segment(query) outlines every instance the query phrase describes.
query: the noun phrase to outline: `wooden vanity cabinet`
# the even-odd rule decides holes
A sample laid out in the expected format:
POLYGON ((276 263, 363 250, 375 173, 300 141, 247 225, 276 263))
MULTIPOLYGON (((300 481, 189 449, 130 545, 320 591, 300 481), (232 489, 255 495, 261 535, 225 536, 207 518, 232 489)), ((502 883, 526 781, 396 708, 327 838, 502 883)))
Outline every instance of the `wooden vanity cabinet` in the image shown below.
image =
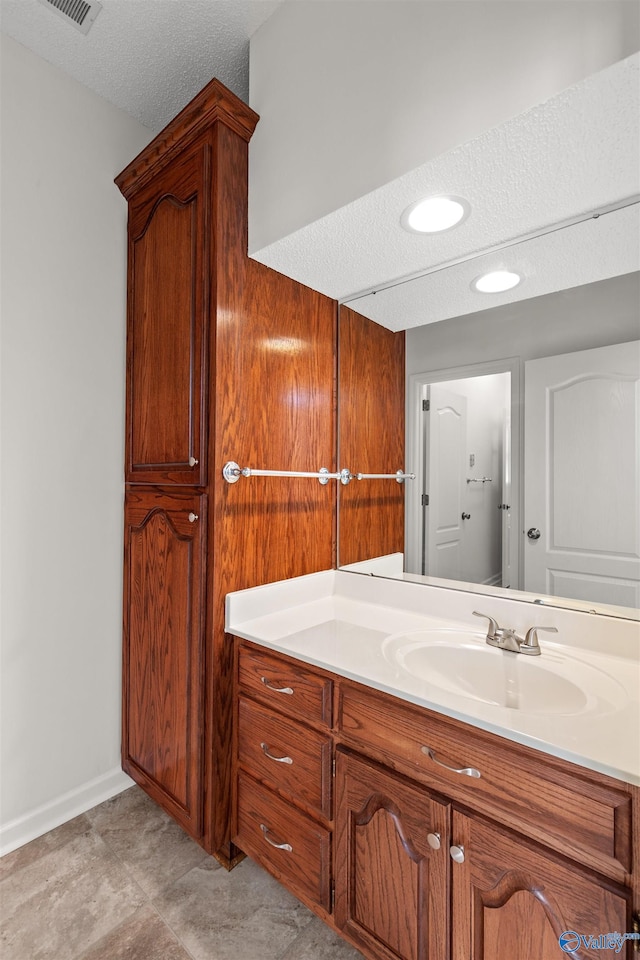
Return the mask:
POLYGON ((631 869, 631 826, 633 789, 623 783, 434 712, 346 680, 339 684, 337 724, 342 742, 502 824, 621 883, 626 883, 631 869))
POLYGON ((337 796, 335 860, 335 924, 370 956, 408 960, 442 957, 448 941, 448 905, 445 893, 449 885, 450 805, 425 789, 351 753, 338 753, 336 769, 337 796))
MULTIPOLYGON (((454 810, 452 835, 464 858, 461 862, 452 862, 452 960, 553 960, 568 955, 559 947, 559 937, 567 931, 589 936, 632 930, 631 894, 610 881, 554 856, 543 848, 481 817, 454 810)), ((572 956, 592 960, 603 957, 602 949, 587 949, 582 945, 572 956)), ((618 956, 631 958, 633 946, 629 943, 618 956)))
POLYGON ((220 478, 214 483, 216 380, 226 364, 218 358, 218 312, 224 310, 226 325, 247 320, 243 311, 230 309, 229 290, 243 289, 241 271, 246 262, 247 145, 259 117, 215 79, 188 104, 117 177, 116 183, 128 202, 128 276, 125 467, 126 497, 122 767, 205 848, 229 866, 235 856, 229 841, 230 747, 219 733, 230 726, 231 695, 220 626, 223 595, 217 588, 212 547, 219 538, 220 478))
POLYGON ((209 223, 210 219, 212 146, 209 138, 199 139, 132 195, 129 206, 128 265, 127 398, 126 416, 127 430, 125 480, 132 483, 199 485, 206 484, 206 357, 209 299, 209 223))
POLYGON ((304 478, 245 477, 230 485, 222 476, 228 460, 253 468, 299 470, 335 469, 335 367, 337 303, 247 257, 248 144, 259 117, 218 81, 213 79, 115 179, 128 204, 128 251, 126 453, 127 534, 133 547, 125 555, 125 610, 122 755, 124 769, 225 866, 232 866, 240 854, 231 841, 233 690, 232 644, 224 633, 225 594, 262 583, 314 573, 335 566, 335 487, 304 478), (169 501, 164 513, 135 499, 145 494, 191 504, 177 526, 169 501), (280 346, 296 344, 295 358, 280 346))
MULTIPOLYGON (((237 641, 239 715, 261 708, 266 699, 273 715, 280 713, 273 697, 286 704, 289 741, 277 742, 277 756, 315 731, 332 740, 335 753, 332 819, 322 816, 308 799, 319 795, 319 783, 294 787, 264 769, 241 732, 236 741, 236 843, 282 881, 369 958, 377 960, 562 960, 559 936, 572 930, 587 937, 632 930, 634 909, 638 911, 638 845, 633 810, 638 808, 638 788, 545 754, 244 641, 237 641), (302 810, 311 833, 321 824, 330 834, 335 905, 333 911, 318 910, 307 890, 296 882, 298 868, 287 872, 260 843, 261 823, 269 828, 273 803, 273 838, 292 847, 302 810), (333 693, 332 727, 314 710, 305 717, 303 706, 296 737, 292 700, 304 701, 296 687, 296 670, 302 682, 333 693), (260 817, 255 816, 246 778, 251 777, 260 798, 260 817), (282 804, 288 804, 292 822, 289 832, 282 804)), ((584 960, 603 957, 601 948, 582 945, 571 955, 584 960)), ((253 737, 259 740, 273 718, 264 716, 253 737)), ((630 940, 617 955, 631 960, 633 949, 630 940)), ((317 854, 309 858, 309 876, 317 874, 317 854)), ((308 766, 301 780, 319 769, 308 766)))
POLYGON ((274 657, 257 648, 239 644, 236 663, 237 689, 235 734, 236 752, 234 787, 234 843, 268 870, 312 908, 329 914, 332 904, 331 862, 332 818, 333 742, 330 731, 333 682, 304 665, 274 657))
POLYGON ((152 489, 136 488, 127 490, 125 501, 124 669, 122 766, 190 833, 198 833, 201 823, 202 743, 204 615, 203 606, 206 547, 206 496, 191 492, 162 492, 152 489))

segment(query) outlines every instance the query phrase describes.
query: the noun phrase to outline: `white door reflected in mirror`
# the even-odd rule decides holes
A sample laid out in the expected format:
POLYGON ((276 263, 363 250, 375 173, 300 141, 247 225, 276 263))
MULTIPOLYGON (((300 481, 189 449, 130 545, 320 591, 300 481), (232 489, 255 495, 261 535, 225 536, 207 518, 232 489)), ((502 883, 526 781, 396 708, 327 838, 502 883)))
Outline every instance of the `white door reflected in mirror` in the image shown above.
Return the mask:
POLYGON ((407 496, 421 499, 421 514, 414 511, 408 515, 421 517, 421 521, 407 529, 407 572, 457 581, 511 587, 511 487, 510 374, 506 372, 479 376, 470 374, 451 381, 424 384, 419 401, 421 428, 416 434, 417 449, 408 448, 407 462, 418 464, 418 483, 407 490, 407 496))
POLYGON ((525 367, 525 499, 524 590, 531 592, 630 607, 640 607, 640 505, 637 494, 640 484, 640 342, 626 343, 526 362, 525 367))

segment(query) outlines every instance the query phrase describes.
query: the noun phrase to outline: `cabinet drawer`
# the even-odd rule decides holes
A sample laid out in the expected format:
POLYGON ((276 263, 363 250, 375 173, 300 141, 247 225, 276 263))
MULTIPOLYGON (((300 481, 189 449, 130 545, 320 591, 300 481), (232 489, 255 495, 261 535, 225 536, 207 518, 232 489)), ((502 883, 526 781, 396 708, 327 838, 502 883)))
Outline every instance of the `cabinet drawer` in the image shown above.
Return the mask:
POLYGON ((331 727, 332 680, 313 670, 284 657, 270 655, 259 648, 242 643, 239 652, 239 683, 241 688, 288 715, 312 724, 331 727))
POLYGON ((620 881, 629 870, 631 855, 631 802, 629 794, 609 779, 572 764, 543 754, 422 709, 398 702, 395 698, 343 682, 340 692, 339 724, 343 739, 362 747, 385 762, 449 794, 504 823, 576 859, 587 860, 620 881), (481 774, 472 777, 465 770, 481 774))
POLYGON ((240 771, 237 781, 237 831, 234 841, 246 853, 267 869, 294 892, 306 895, 311 901, 330 910, 330 871, 331 833, 240 771))
POLYGON ((258 705, 252 701, 241 697, 239 701, 238 726, 238 762, 256 777, 277 789, 293 801, 309 807, 318 812, 327 819, 331 819, 331 782, 332 742, 329 736, 321 734, 258 705))

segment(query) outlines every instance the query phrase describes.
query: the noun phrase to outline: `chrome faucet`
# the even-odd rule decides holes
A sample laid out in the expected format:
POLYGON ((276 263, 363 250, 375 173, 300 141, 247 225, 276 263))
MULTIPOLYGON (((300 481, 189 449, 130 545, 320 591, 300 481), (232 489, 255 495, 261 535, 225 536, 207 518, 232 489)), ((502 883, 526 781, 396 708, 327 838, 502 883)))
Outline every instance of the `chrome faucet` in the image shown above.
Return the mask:
POLYGON ((528 629, 524 638, 518 636, 514 630, 510 628, 500 627, 495 619, 488 615, 474 611, 473 615, 488 619, 489 624, 485 643, 503 650, 538 657, 541 653, 537 635, 539 631, 556 633, 558 628, 552 627, 535 626, 528 629))

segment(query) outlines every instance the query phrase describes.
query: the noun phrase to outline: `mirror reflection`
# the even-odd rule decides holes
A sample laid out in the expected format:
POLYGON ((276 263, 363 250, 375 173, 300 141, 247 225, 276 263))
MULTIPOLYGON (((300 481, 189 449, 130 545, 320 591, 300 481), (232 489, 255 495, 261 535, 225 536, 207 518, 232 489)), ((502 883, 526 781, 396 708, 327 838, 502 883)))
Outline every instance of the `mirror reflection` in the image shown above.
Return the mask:
MULTIPOLYGON (((421 326, 419 316, 429 314, 429 275, 341 304, 340 317, 339 411, 340 463, 354 472, 393 473, 402 468, 416 477, 401 484, 391 481, 353 481, 339 492, 339 565, 361 572, 423 580, 485 592, 525 591, 530 599, 636 617, 640 606, 640 351, 638 341, 639 273, 627 274, 421 326), (411 328, 403 330, 402 309, 413 317, 411 328)), ((474 270, 465 263, 448 269, 474 270)))
POLYGON ((414 495, 420 510, 406 528, 406 568, 409 572, 511 588, 511 441, 510 437, 511 383, 510 371, 434 382, 434 375, 427 373, 415 376, 407 397, 413 429, 409 433, 406 457, 415 466, 416 488, 407 495, 414 495))

